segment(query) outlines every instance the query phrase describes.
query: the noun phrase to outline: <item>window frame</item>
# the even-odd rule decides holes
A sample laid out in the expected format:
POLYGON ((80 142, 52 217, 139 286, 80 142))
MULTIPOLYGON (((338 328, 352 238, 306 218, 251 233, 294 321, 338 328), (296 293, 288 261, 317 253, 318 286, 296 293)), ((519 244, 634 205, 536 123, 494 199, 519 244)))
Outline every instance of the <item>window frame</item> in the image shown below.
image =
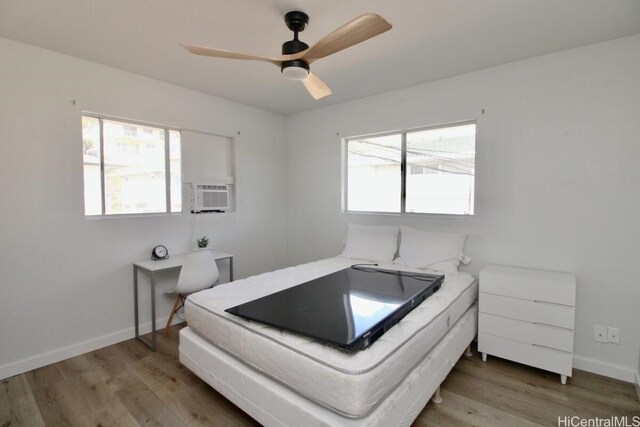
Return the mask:
MULTIPOLYGON (((177 127, 134 120, 86 112, 81 112, 81 120, 85 117, 97 119, 99 124, 100 162, 101 214, 87 215, 84 194, 85 183, 83 177, 83 208, 85 211, 84 217, 89 219, 100 218, 111 218, 134 217, 176 215, 181 215, 184 211, 184 203, 181 203, 180 211, 171 211, 171 184, 170 131, 174 131, 180 133, 180 170, 182 171, 183 154, 182 135, 182 129, 177 127), (106 204, 104 156, 104 120, 120 123, 126 125, 149 127, 164 130, 165 177, 165 211, 159 212, 151 212, 106 214, 106 204)), ((181 177, 180 186, 184 184, 181 177)))
POLYGON ((476 152, 474 154, 474 170, 476 169, 478 124, 478 120, 473 119, 434 125, 368 134, 364 134, 342 138, 342 145, 341 149, 342 157, 342 196, 341 205, 343 213, 351 214, 397 216, 429 216, 453 218, 454 217, 465 218, 474 217, 476 214, 476 205, 477 192, 475 191, 476 183, 476 176, 474 172, 473 213, 469 214, 436 213, 416 212, 406 212, 406 182, 408 170, 407 163, 407 134, 417 132, 474 124, 476 126, 475 141, 476 152), (400 171, 401 175, 400 202, 400 212, 374 211, 365 211, 349 210, 348 203, 348 145, 350 141, 359 140, 370 137, 376 137, 389 136, 392 135, 401 135, 401 160, 400 171))

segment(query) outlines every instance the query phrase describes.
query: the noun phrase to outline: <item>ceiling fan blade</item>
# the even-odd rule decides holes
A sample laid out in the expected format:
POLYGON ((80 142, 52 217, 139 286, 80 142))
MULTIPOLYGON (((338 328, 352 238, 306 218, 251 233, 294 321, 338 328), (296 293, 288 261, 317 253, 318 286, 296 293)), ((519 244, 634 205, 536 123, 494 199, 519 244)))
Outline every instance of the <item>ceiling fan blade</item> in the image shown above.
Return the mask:
POLYGON ((267 62, 271 63, 279 67, 282 61, 288 59, 284 57, 266 57, 235 52, 219 49, 185 45, 180 45, 190 52, 197 55, 231 59, 252 60, 267 62))
POLYGON ((340 51, 369 39, 385 32, 391 29, 392 25, 379 15, 375 14, 365 14, 345 24, 327 35, 301 54, 301 58, 305 60, 309 63, 340 51))
POLYGON ((317 100, 332 94, 332 92, 324 82, 313 73, 309 73, 308 77, 301 81, 309 93, 313 98, 317 100))

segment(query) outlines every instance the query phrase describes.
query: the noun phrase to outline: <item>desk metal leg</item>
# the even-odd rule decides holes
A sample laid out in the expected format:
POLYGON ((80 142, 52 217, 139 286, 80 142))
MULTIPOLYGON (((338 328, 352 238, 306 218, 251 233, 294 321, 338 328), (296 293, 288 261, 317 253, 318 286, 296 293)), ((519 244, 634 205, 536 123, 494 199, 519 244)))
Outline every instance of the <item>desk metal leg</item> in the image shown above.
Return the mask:
POLYGON ((230 282, 233 282, 234 278, 233 277, 233 257, 231 257, 229 258, 230 274, 230 282))
POLYGON ((151 286, 151 313, 152 317, 151 326, 151 347, 153 351, 157 351, 156 334, 156 312, 155 289, 155 272, 151 272, 151 280, 150 278, 151 286))
POLYGON ((135 338, 139 338, 139 323, 138 300, 138 268, 135 264, 133 267, 133 273, 134 295, 134 307, 135 329, 135 338))
POLYGON ((151 340, 150 342, 142 337, 139 330, 139 310, 138 287, 138 267, 134 265, 133 271, 134 279, 134 307, 135 329, 135 338, 140 341, 155 352, 157 348, 156 341, 156 332, 155 309, 155 276, 154 272, 151 272, 151 287, 152 323, 151 340))

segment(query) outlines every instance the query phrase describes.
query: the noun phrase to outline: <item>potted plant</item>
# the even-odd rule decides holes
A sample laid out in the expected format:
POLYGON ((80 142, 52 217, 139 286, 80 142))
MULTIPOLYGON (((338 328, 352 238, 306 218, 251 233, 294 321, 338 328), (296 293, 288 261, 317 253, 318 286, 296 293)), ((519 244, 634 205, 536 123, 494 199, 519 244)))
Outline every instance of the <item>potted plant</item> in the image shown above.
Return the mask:
POLYGON ((198 248, 205 248, 207 247, 209 242, 209 238, 206 237, 208 236, 203 236, 202 238, 197 241, 198 248))

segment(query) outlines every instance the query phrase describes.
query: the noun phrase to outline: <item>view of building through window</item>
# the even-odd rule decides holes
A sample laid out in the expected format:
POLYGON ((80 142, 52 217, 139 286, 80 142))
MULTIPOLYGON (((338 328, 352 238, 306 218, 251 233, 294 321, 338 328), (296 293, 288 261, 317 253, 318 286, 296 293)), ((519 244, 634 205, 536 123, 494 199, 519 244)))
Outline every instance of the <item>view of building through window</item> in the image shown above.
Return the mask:
POLYGON ((421 168, 421 173, 408 174, 406 180, 406 212, 453 214, 472 215, 474 210, 475 158, 475 123, 465 125, 447 127, 415 132, 407 132, 406 137, 406 160, 408 168, 421 168))
POLYGON ((401 206, 401 155, 402 139, 400 134, 378 137, 348 141, 348 209, 352 211, 385 212, 400 212, 401 206))
POLYGON ((92 117, 83 117, 82 118, 83 144, 84 182, 85 215, 102 215, 101 167, 100 126, 99 119, 92 117))
POLYGON ((402 132, 393 135, 356 138, 347 140, 346 191, 346 207, 348 211, 362 212, 415 213, 474 215, 475 177, 475 146, 476 124, 468 123, 422 130, 402 132))
POLYGON ((173 130, 110 120, 86 116, 82 116, 83 139, 85 210, 85 215, 101 215, 180 212, 182 207, 181 194, 181 152, 180 132, 173 130), (167 152, 170 158, 167 163, 167 152))

